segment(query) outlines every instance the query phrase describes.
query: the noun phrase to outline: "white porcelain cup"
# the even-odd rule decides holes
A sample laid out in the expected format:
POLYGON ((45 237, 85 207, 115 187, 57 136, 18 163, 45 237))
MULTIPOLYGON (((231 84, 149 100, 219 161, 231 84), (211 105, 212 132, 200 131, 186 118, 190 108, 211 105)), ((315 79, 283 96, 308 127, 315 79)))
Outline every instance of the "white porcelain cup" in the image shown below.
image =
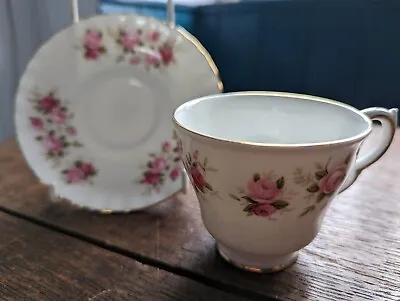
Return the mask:
POLYGON ((178 107, 174 113, 173 120, 182 149, 183 162, 199 201, 204 225, 216 241, 219 254, 225 259, 238 267, 251 271, 268 272, 282 270, 297 260, 297 251, 310 243, 317 235, 326 209, 334 197, 353 183, 362 170, 378 160, 387 150, 393 139, 397 123, 398 109, 371 108, 360 111, 348 105, 327 99, 304 95, 274 92, 241 92, 214 95, 192 100, 178 107), (372 132, 372 119, 381 122, 381 140, 366 156, 357 156, 361 143, 372 132))

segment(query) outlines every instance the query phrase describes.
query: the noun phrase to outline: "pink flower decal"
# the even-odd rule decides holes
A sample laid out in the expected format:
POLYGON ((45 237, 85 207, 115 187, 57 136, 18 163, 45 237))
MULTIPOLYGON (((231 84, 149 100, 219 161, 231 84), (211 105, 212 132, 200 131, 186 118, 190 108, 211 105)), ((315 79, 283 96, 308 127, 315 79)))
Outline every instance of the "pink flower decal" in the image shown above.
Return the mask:
POLYGON ((164 65, 168 65, 174 61, 174 55, 173 48, 168 44, 164 44, 163 46, 159 48, 159 52, 161 57, 162 62, 164 65))
POLYGON ((247 192, 245 191, 241 195, 229 194, 232 198, 240 202, 244 205, 243 211, 247 213, 248 216, 254 215, 260 217, 270 217, 280 210, 285 208, 290 205, 285 199, 283 193, 285 182, 285 178, 281 177, 277 179, 273 179, 272 176, 263 175, 263 176, 258 173, 253 175, 252 179, 247 182, 247 192))
POLYGON ((75 184, 83 182, 85 178, 84 172, 79 168, 78 167, 75 167, 65 170, 64 177, 65 181, 70 184, 75 184))
POLYGON ((54 97, 54 93, 50 92, 52 93, 50 93, 39 100, 37 105, 36 107, 37 109, 45 114, 46 114, 50 113, 53 109, 57 107, 59 103, 59 100, 54 97))
MULTIPOLYGON (((74 139, 77 133, 76 128, 72 125, 73 113, 69 112, 66 102, 57 97, 56 92, 52 91, 44 95, 34 92, 35 97, 30 100, 39 117, 29 117, 31 126, 38 132, 35 138, 40 144, 47 159, 52 161, 57 168, 67 156, 71 155, 69 151, 72 148, 78 148, 83 146, 80 142, 74 139)), ((66 183, 79 183, 97 174, 96 170, 92 164, 88 162, 77 161, 77 163, 72 167, 62 171, 63 177, 66 183)))
POLYGON ((332 193, 338 189, 343 182, 344 179, 346 174, 347 166, 346 164, 339 164, 341 165, 332 166, 328 166, 327 171, 326 169, 327 173, 323 178, 320 179, 318 184, 321 192, 325 193, 326 194, 332 193))
POLYGON ((31 126, 32 126, 35 130, 40 131, 44 129, 44 123, 42 119, 37 117, 30 117, 31 126))
POLYGON ((67 119, 67 115, 64 108, 56 107, 52 109, 51 114, 51 119, 53 123, 58 124, 63 124, 65 123, 67 119))
POLYGON ((317 168, 315 172, 311 173, 304 173, 301 169, 297 169, 294 174, 294 181, 295 183, 306 187, 307 192, 310 193, 305 197, 310 200, 314 200, 314 202, 306 207, 298 217, 302 217, 315 210, 320 203, 336 193, 344 181, 350 161, 353 155, 349 154, 344 161, 334 164, 331 157, 325 165, 319 163, 315 164, 317 168))
POLYGON ((275 206, 265 203, 259 203, 255 205, 254 204, 253 210, 252 208, 254 214, 257 216, 264 217, 268 217, 272 215, 278 211, 278 210, 275 206))
POLYGON ((89 30, 91 29, 87 30, 83 38, 84 57, 88 60, 96 60, 102 55, 106 53, 106 49, 103 44, 103 33, 97 30, 89 30))
POLYGON ((154 31, 150 33, 150 37, 149 37, 151 42, 157 42, 159 40, 160 36, 160 32, 156 31, 154 31))
POLYGON ((159 173, 163 171, 163 170, 167 168, 168 164, 167 159, 163 157, 155 157, 151 165, 151 169, 153 173, 159 173))
POLYGON ((63 146, 64 142, 62 137, 56 137, 54 133, 52 132, 50 132, 43 140, 43 145, 49 156, 60 155, 61 155, 63 148, 63 146))
POLYGON ((127 62, 132 65, 142 65, 145 69, 166 67, 175 62, 175 58, 174 49, 176 42, 175 40, 170 40, 160 45, 160 41, 163 33, 157 30, 149 32, 145 31, 141 28, 120 28, 113 32, 111 30, 109 33, 119 47, 120 53, 116 58, 116 62, 127 62))
POLYGON ((250 197, 261 202, 264 202, 273 200, 279 195, 281 191, 277 186, 275 182, 268 178, 264 177, 260 179, 253 179, 248 182, 247 187, 248 192, 250 197))
POLYGON ((145 60, 148 65, 153 66, 159 66, 160 64, 161 59, 158 55, 154 54, 148 54, 145 56, 145 60))
POLYGON ((62 171, 63 176, 64 174, 64 179, 66 183, 71 184, 78 184, 89 180, 98 173, 97 172, 97 171, 92 163, 83 161, 75 161, 75 162, 72 167, 66 169, 62 171))
POLYGON ((130 31, 121 30, 120 33, 120 37, 118 41, 124 49, 126 52, 134 50, 134 48, 142 43, 141 40, 140 36, 137 32, 137 31, 130 30, 130 31))
POLYGON ((171 143, 167 141, 162 144, 162 148, 163 152, 169 152, 171 148, 171 143))
POLYGON ((180 158, 177 147, 171 148, 171 142, 166 141, 161 144, 161 150, 158 154, 154 153, 149 154, 150 159, 147 163, 146 169, 139 180, 139 183, 146 185, 148 189, 147 189, 146 193, 150 193, 153 191, 159 193, 166 180, 176 181, 181 175, 180 158))
POLYGON ((176 167, 172 169, 169 175, 170 179, 174 181, 181 175, 181 168, 177 167, 176 167))
POLYGON ((207 172, 214 171, 212 172, 218 171, 214 168, 209 166, 207 157, 201 162, 199 158, 199 153, 197 150, 192 153, 187 153, 184 162, 183 162, 189 176, 189 178, 196 192, 205 194, 205 193, 214 191, 211 185, 207 182, 206 177, 207 172))

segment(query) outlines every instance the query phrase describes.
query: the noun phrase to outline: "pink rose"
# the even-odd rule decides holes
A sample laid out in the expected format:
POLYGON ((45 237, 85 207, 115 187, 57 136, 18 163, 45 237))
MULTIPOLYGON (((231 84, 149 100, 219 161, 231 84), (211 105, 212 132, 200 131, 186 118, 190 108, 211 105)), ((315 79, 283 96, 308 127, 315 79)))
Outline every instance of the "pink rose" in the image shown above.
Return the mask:
POLYGON ((271 201, 275 199, 280 193, 280 191, 277 187, 276 183, 268 178, 264 177, 256 181, 253 179, 248 182, 247 187, 248 192, 250 197, 254 199, 262 202, 271 201))
POLYGON ((67 118, 67 116, 65 112, 59 107, 56 107, 52 109, 51 114, 51 120, 56 124, 64 124, 67 118))
POLYGON ((140 62, 140 58, 138 57, 132 57, 129 61, 130 64, 135 65, 139 63, 140 62))
POLYGON ((278 209, 271 205, 266 203, 259 203, 255 205, 252 210, 255 215, 263 217, 267 217, 273 215, 276 211, 277 213, 278 209))
POLYGON ((326 194, 332 193, 333 192, 337 190, 343 182, 344 179, 346 174, 347 165, 345 164, 340 164, 340 165, 329 167, 328 165, 328 174, 323 177, 319 182, 320 191, 326 194))
POLYGON ((52 95, 50 95, 43 97, 39 102, 39 107, 44 113, 48 113, 52 111, 58 104, 58 100, 53 97, 52 95))
POLYGON ((30 117, 30 121, 32 126, 35 130, 39 130, 37 131, 43 130, 44 126, 44 123, 42 119, 37 117, 30 117))
POLYGON ((175 168, 173 168, 170 173, 169 175, 171 179, 171 180, 175 181, 180 175, 181 173, 181 169, 177 167, 175 168))
POLYGON ((76 184, 81 182, 85 179, 85 175, 83 171, 79 168, 78 167, 74 167, 69 169, 64 172, 64 177, 66 182, 72 184, 76 184))
POLYGON ((158 31, 155 31, 151 33, 150 36, 150 40, 153 42, 155 42, 159 40, 160 34, 158 31))
POLYGON ((86 162, 82 162, 80 166, 79 167, 83 172, 86 177, 94 175, 96 172, 95 168, 94 167, 91 163, 86 162))
POLYGON ((77 133, 76 129, 74 128, 76 127, 70 126, 66 128, 66 133, 71 136, 75 136, 77 133))
POLYGON ((98 50, 101 46, 101 44, 102 36, 100 32, 88 30, 85 35, 84 38, 84 43, 87 48, 93 50, 98 50))
POLYGON ((150 171, 148 171, 143 174, 142 184, 143 183, 155 186, 159 183, 161 179, 161 175, 158 173, 154 173, 150 171))
POLYGON ((61 139, 49 134, 44 138, 43 143, 44 148, 49 152, 53 154, 57 154, 61 152, 63 148, 63 142, 61 139))
POLYGON ((161 57, 162 62, 166 65, 170 64, 174 59, 174 56, 172 47, 167 44, 159 48, 159 52, 161 57))
POLYGON ((132 31, 134 32, 126 32, 120 36, 120 42, 124 49, 129 50, 133 49, 135 47, 141 43, 141 41, 139 36, 136 32, 132 31))
POLYGON ((167 160, 163 157, 157 157, 153 160, 152 165, 152 172, 154 173, 158 173, 165 169, 167 165, 167 160))
POLYGON ((165 141, 162 145, 162 150, 165 152, 169 152, 171 148, 171 144, 167 141, 165 141))
POLYGON ((206 182, 203 175, 201 173, 196 167, 191 167, 189 171, 189 173, 192 179, 193 184, 196 190, 201 190, 199 191, 204 192, 204 188, 206 184, 206 182))
POLYGON ((85 53, 85 58, 91 60, 95 60, 99 57, 101 53, 100 50, 96 49, 87 49, 85 53))
POLYGON ((159 65, 160 63, 160 57, 156 56, 158 55, 151 54, 147 54, 145 57, 145 59, 147 63, 147 64, 152 65, 159 65))

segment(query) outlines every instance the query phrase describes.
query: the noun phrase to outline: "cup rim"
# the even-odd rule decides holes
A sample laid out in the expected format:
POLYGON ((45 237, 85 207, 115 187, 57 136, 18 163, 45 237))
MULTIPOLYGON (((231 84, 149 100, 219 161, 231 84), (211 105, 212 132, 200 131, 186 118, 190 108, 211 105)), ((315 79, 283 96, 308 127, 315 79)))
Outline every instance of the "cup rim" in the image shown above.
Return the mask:
POLYGON ((312 148, 328 147, 346 145, 350 145, 355 143, 361 141, 371 133, 372 129, 372 120, 363 113, 354 107, 344 103, 327 98, 296 93, 287 92, 265 91, 245 91, 241 92, 233 92, 210 95, 190 100, 179 106, 175 109, 172 118, 174 124, 179 128, 183 130, 192 136, 196 137, 200 137, 207 140, 225 144, 261 148, 275 148, 280 149, 307 148, 314 147, 312 148), (361 117, 368 125, 367 129, 358 134, 351 137, 322 142, 289 144, 273 143, 265 143, 242 141, 220 138, 202 133, 188 128, 184 126, 177 120, 175 116, 178 110, 188 105, 195 103, 228 96, 250 96, 248 95, 257 96, 267 96, 286 97, 304 99, 319 102, 327 103, 344 108, 361 117))

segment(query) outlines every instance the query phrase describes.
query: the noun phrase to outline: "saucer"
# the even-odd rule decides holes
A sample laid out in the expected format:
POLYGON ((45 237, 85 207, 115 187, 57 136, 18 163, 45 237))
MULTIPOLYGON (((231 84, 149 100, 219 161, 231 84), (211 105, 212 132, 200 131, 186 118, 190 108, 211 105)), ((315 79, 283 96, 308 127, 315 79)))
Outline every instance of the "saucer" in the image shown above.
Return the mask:
POLYGON ((149 17, 134 15, 108 15, 89 18, 62 30, 41 47, 30 62, 21 79, 16 98, 15 122, 19 144, 28 163, 42 183, 53 187, 55 194, 79 206, 102 211, 130 211, 142 209, 155 204, 182 190, 185 183, 180 161, 180 151, 175 139, 171 118, 174 109, 186 101, 197 97, 221 92, 222 88, 217 69, 210 56, 197 40, 182 28, 172 28, 163 22, 149 17))

